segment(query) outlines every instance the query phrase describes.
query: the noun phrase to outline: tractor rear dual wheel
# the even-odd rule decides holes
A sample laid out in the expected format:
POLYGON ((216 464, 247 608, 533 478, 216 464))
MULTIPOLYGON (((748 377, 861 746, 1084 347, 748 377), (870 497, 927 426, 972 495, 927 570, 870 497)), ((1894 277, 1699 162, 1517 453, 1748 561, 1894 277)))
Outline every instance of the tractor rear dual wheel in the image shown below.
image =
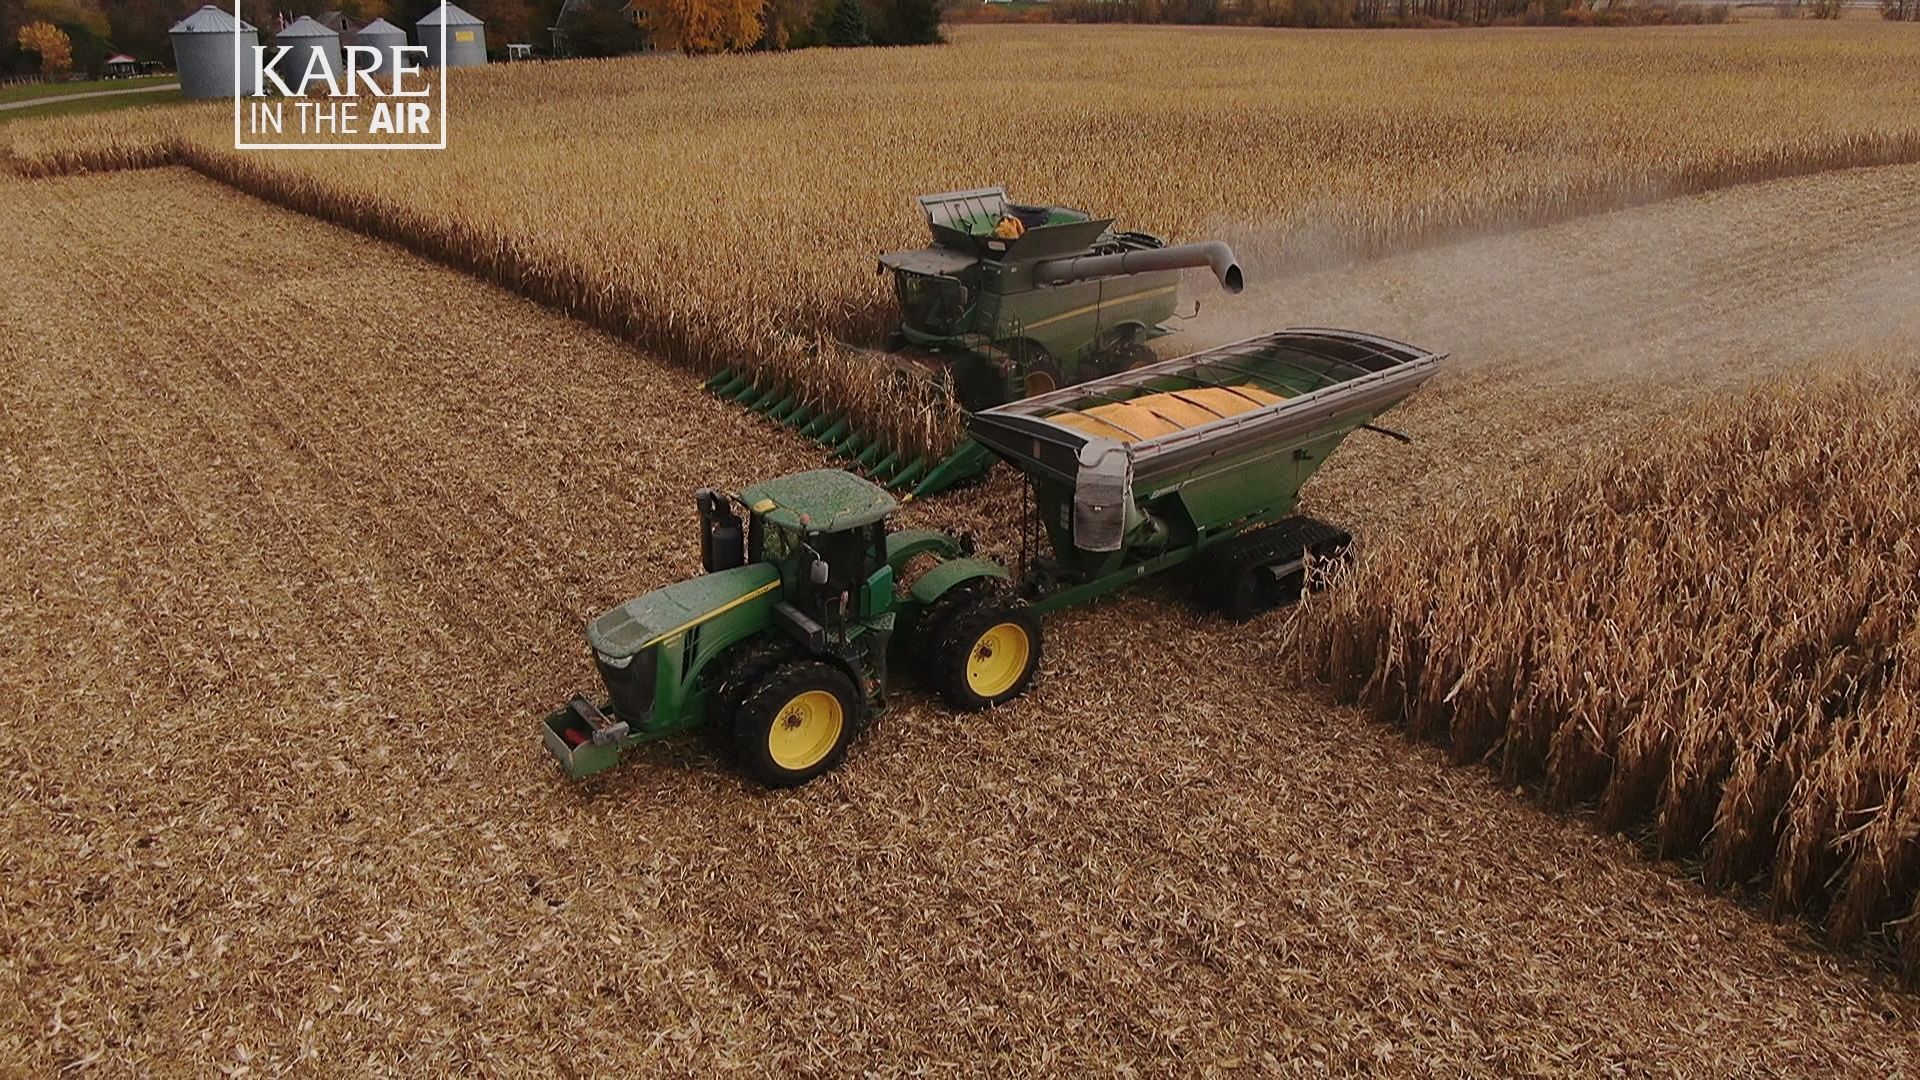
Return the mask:
POLYGON ((748 694, 731 720, 735 755, 740 767, 754 778, 772 787, 794 787, 837 767, 865 720, 864 703, 848 674, 833 665, 817 661, 788 663, 772 671, 748 694))
POLYGON ((1026 691, 1037 669, 1043 642, 1039 620, 1025 603, 1009 595, 1004 588, 989 588, 966 600, 941 626, 927 656, 929 681, 955 707, 970 712, 1009 701, 1026 691))
POLYGON ((913 631, 911 653, 917 674, 926 685, 937 690, 944 684, 938 658, 938 644, 956 614, 970 605, 995 584, 993 578, 976 578, 950 588, 925 609, 913 631))

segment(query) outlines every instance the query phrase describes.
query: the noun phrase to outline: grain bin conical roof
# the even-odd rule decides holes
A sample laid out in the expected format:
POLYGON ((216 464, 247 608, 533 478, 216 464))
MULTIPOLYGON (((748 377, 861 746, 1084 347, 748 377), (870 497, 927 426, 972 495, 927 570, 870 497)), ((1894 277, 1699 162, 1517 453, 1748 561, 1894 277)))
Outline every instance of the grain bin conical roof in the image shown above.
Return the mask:
POLYGON ((302 16, 274 35, 276 40, 293 39, 335 38, 339 36, 336 32, 318 22, 309 16, 302 16))
POLYGON ((440 7, 424 16, 417 22, 416 26, 438 26, 443 22, 449 26, 483 26, 483 21, 451 3, 443 3, 440 7))
POLYGON ((231 34, 238 30, 245 32, 255 32, 255 27, 242 21, 237 24, 231 13, 209 3, 171 27, 169 34, 231 34))
POLYGON ((406 37, 405 31, 383 19, 376 19, 360 28, 351 35, 357 42, 364 43, 372 41, 393 40, 405 41, 406 37))

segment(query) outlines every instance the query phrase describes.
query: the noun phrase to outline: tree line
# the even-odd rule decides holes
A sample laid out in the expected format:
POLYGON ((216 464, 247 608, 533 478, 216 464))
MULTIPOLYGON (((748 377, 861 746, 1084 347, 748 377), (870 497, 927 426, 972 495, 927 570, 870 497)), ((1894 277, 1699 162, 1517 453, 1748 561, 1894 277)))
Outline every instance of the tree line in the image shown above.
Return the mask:
MULTIPOLYGON (((489 48, 504 55, 507 43, 531 43, 540 53, 603 57, 656 48, 695 53, 832 46, 933 44, 941 40, 939 0, 572 0, 453 0, 486 23, 489 48)), ((118 52, 172 64, 171 26, 209 0, 0 0, 0 78, 70 70, 98 77, 108 57, 118 52)), ((406 30, 439 5, 441 0, 240 0, 243 17, 267 35, 298 16, 338 11, 360 24, 382 17, 406 30)))
MULTIPOLYGON (((1056 0, 1048 10, 1052 21, 1245 25, 1283 27, 1411 27, 1508 25, 1612 25, 1723 22, 1730 18, 1731 4, 1678 3, 1671 0, 1315 0, 1056 0)), ((1916 0, 1884 0, 1888 2, 1920 3, 1916 0)))

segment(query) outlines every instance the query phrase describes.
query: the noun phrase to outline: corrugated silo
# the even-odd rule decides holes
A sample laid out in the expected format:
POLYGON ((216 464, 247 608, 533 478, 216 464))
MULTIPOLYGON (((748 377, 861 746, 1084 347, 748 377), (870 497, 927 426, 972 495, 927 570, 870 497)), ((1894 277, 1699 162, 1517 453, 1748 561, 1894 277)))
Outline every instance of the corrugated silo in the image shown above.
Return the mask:
POLYGON ((416 25, 416 42, 426 49, 425 60, 427 66, 439 66, 443 61, 441 55, 441 22, 445 22, 446 53, 445 66, 454 67, 484 65, 487 61, 483 22, 450 2, 443 5, 420 19, 416 25))
POLYGON ((275 45, 287 48, 275 66, 284 82, 298 94, 310 89, 324 89, 326 76, 320 74, 323 69, 338 83, 343 72, 339 34, 307 16, 302 16, 275 35, 275 45))
MULTIPOLYGON (((398 49, 408 45, 408 38, 405 31, 383 19, 376 19, 348 37, 347 45, 380 50, 377 66, 368 67, 369 61, 364 55, 358 62, 360 69, 387 76, 398 67, 398 49)), ((416 53, 411 62, 420 63, 416 53)))
POLYGON ((260 82, 253 51, 258 44, 258 33, 252 25, 236 21, 230 12, 209 4, 174 25, 170 31, 182 95, 191 98, 213 98, 232 97, 235 93, 252 94, 258 91, 260 82), (240 50, 239 72, 236 76, 235 46, 240 50))

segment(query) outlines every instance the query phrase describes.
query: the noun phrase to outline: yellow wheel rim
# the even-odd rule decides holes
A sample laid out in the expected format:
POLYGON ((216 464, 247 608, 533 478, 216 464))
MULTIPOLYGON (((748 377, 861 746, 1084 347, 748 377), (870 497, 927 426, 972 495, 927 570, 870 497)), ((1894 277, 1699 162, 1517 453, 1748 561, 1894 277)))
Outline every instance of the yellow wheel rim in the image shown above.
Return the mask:
POLYGON ((827 690, 810 690, 795 696, 777 714, 768 734, 768 749, 773 761, 785 770, 800 771, 817 764, 831 752, 839 740, 844 724, 843 708, 838 698, 827 690))
POLYGON ((1027 397, 1035 396, 1052 391, 1057 388, 1056 382, 1049 372, 1040 371, 1027 374, 1025 382, 1027 397))
POLYGON ((1016 623, 1006 622, 997 625, 986 631, 975 643, 968 658, 966 675, 969 688, 976 695, 990 700, 1012 688, 1027 668, 1032 648, 1030 639, 1025 629, 1016 623))

